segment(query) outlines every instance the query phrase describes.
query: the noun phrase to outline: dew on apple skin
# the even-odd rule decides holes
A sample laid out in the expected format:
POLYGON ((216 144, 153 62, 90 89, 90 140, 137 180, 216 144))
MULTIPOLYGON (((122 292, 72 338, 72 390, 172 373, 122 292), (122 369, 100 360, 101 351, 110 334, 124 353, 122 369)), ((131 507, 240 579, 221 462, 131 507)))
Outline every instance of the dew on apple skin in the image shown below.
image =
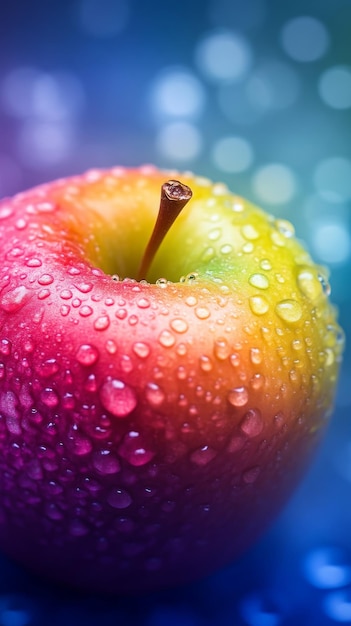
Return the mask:
POLYGON ((70 306, 66 305, 62 305, 60 308, 60 312, 63 317, 65 317, 69 314, 70 310, 70 306))
POLYGON ((207 445, 205 445, 191 453, 190 458, 191 462, 199 466, 205 466, 216 457, 217 451, 207 445))
POLYGON ((79 311, 79 315, 82 317, 88 317, 93 314, 93 308, 88 305, 84 305, 80 307, 79 311))
POLYGON ((269 303, 265 297, 261 296, 253 296, 249 298, 249 304, 252 312, 256 315, 263 315, 268 312, 269 308, 269 303))
POLYGON ((245 386, 242 386, 231 389, 228 394, 228 400, 231 405, 235 407, 239 407, 244 406, 247 404, 249 397, 248 391, 246 387, 245 386))
POLYGON ((269 271, 272 269, 272 265, 270 261, 267 259, 262 259, 260 263, 260 268, 264 270, 269 271))
POLYGON ((157 286, 162 288, 166 288, 168 284, 168 280, 165 278, 161 278, 163 277, 156 279, 156 284, 157 286))
POLYGON ((125 435, 121 444, 118 449, 120 456, 126 460, 131 465, 137 467, 145 465, 150 462, 155 455, 153 451, 148 448, 139 432, 135 431, 131 431, 125 435))
POLYGON ((27 267, 39 267, 42 265, 42 261, 40 259, 36 258, 30 258, 32 259, 28 259, 25 263, 27 267))
POLYGON ((30 292, 23 284, 7 292, 1 296, 0 301, 0 307, 6 312, 12 313, 17 311, 22 308, 22 307, 26 301, 30 296, 30 292))
POLYGON ((114 488, 110 490, 107 496, 107 501, 113 508, 120 509, 125 509, 129 507, 132 503, 132 499, 130 495, 126 490, 118 488, 114 488))
POLYGON ((93 288, 93 284, 89 282, 83 282, 81 283, 76 283, 75 286, 79 291, 85 294, 90 292, 93 288))
POLYGON ((46 360, 42 363, 36 367, 37 372, 42 376, 45 377, 49 377, 55 374, 59 371, 59 365, 56 359, 55 358, 51 358, 46 360))
POLYGON ((260 474, 261 470, 260 466, 257 465, 247 469, 243 471, 242 475, 242 479, 244 483, 248 484, 252 484, 256 481, 260 474))
POLYGON ((250 359, 252 363, 253 364, 257 365, 261 363, 262 363, 263 356, 262 355, 262 351, 258 348, 251 348, 250 351, 250 359))
POLYGON ((150 307, 150 301, 146 298, 142 297, 144 298, 139 298, 136 303, 139 308, 144 309, 145 309, 150 307))
POLYGON ((54 281, 54 279, 52 275, 48 274, 44 274, 39 277, 38 282, 41 285, 46 286, 52 284, 54 281))
POLYGON ((263 428, 263 421, 261 412, 257 409, 251 409, 246 412, 240 423, 240 429, 249 437, 254 437, 258 435, 262 432, 263 428))
POLYGON ((158 338, 159 343, 164 347, 168 348, 172 347, 175 343, 175 338, 173 334, 169 331, 167 330, 163 330, 160 334, 158 338))
POLYGON ((214 344, 214 353, 217 359, 223 361, 227 359, 230 355, 231 351, 231 349, 226 339, 223 338, 217 339, 214 344))
POLYGON ((131 326, 135 326, 138 322, 139 320, 138 316, 134 315, 130 315, 129 319, 128 317, 128 322, 131 326))
POLYGON ((189 306, 191 307, 196 305, 197 303, 198 302, 196 297, 194 296, 189 296, 185 299, 185 303, 189 306))
POLYGON ((0 220, 4 220, 13 215, 13 208, 5 205, 0 208, 0 220))
POLYGON ((99 351, 93 346, 89 344, 82 344, 78 349, 76 356, 77 361, 82 365, 88 367, 92 365, 96 362, 99 357, 99 351))
POLYGON ((101 387, 99 394, 102 405, 116 417, 123 418, 127 417, 135 408, 137 405, 137 397, 134 389, 120 380, 112 378, 105 380, 101 387))
POLYGON ((323 292, 328 298, 331 294, 331 287, 327 277, 324 274, 320 273, 318 275, 318 279, 322 287, 323 292))
POLYGON ((9 356, 11 354, 12 346, 10 340, 6 339, 2 339, 0 342, 0 353, 5 356, 9 356))
POLYGON ((128 314, 126 309, 120 308, 115 312, 115 316, 120 320, 124 320, 127 316, 128 314))
POLYGON ((203 306, 198 306, 195 310, 195 314, 198 318, 199 319, 203 320, 204 319, 208 319, 210 316, 210 312, 208 308, 203 306))
POLYGON ((104 316, 100 316, 95 320, 94 325, 94 329, 97 330, 105 330, 109 327, 110 323, 110 318, 106 315, 102 315, 104 316))
POLYGON ((135 342, 132 347, 134 353, 139 357, 143 359, 147 358, 148 357, 150 353, 150 349, 149 345, 143 342, 135 342))
POLYGON ((105 344, 105 347, 107 352, 112 355, 116 354, 117 350, 117 346, 116 342, 112 339, 108 339, 105 344))
POLYGON ((94 453, 93 460, 93 466, 100 474, 105 475, 112 475, 120 472, 121 467, 119 462, 116 456, 110 450, 106 449, 102 449, 94 453))
POLYGON ((256 274, 252 274, 249 278, 249 284, 254 287, 260 289, 264 289, 262 290, 268 289, 269 285, 269 279, 265 275, 258 273, 254 273, 256 274))
POLYGON ((59 403, 59 398, 57 394, 54 389, 48 387, 44 389, 41 393, 40 398, 41 396, 41 400, 47 407, 52 408, 56 407, 59 403))
POLYGON ((178 333, 184 333, 188 330, 188 326, 187 322, 183 319, 179 318, 174 318, 170 323, 171 329, 178 333))
POLYGON ((259 233, 255 227, 251 224, 246 224, 242 226, 241 231, 242 234, 245 239, 251 241, 255 240, 259 238, 259 233))
POLYGON ((301 318, 303 313, 300 303, 295 300, 291 299, 287 299, 281 301, 276 305, 275 310, 277 314, 282 320, 287 322, 294 323, 298 322, 301 318))
POLYGON ((145 396, 150 405, 154 407, 158 407, 164 402, 166 397, 164 392, 160 386, 155 383, 147 383, 145 390, 145 396))
POLYGON ((211 359, 206 355, 202 355, 200 358, 200 367, 204 372, 208 372, 212 370, 213 366, 211 359))

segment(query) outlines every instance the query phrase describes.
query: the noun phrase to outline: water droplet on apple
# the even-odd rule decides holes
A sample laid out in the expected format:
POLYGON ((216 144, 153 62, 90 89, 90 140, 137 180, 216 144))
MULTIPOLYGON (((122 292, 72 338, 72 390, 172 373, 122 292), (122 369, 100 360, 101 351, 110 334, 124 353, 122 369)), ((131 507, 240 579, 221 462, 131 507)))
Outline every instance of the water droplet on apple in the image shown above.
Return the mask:
POLYGON ((220 238, 222 234, 222 230, 219 228, 215 228, 208 233, 208 239, 212 240, 210 241, 215 241, 219 239, 220 238))
POLYGON ((213 365, 210 358, 208 356, 204 355, 203 354, 200 358, 200 366, 203 371, 208 372, 212 370, 213 366, 213 365))
POLYGON ((158 338, 160 344, 164 347, 172 347, 175 343, 175 338, 173 334, 169 331, 167 330, 163 330, 160 334, 158 338))
POLYGON ((249 298, 249 304, 252 312, 256 315, 263 315, 268 312, 269 308, 269 304, 266 298, 262 296, 253 296, 249 298))
POLYGON ((42 261, 40 259, 36 258, 30 258, 32 259, 28 259, 25 264, 26 264, 27 267, 39 267, 42 265, 42 261))
POLYGON ((128 416, 133 411, 137 405, 137 397, 133 388, 118 379, 108 379, 103 384, 100 390, 100 400, 105 409, 111 412, 114 416, 124 418, 128 416))
POLYGON ((156 279, 156 284, 158 287, 165 288, 167 287, 168 282, 166 278, 161 278, 163 277, 156 279))
POLYGON ((49 201, 41 201, 43 202, 39 202, 36 204, 36 208, 39 213, 51 213, 55 211, 57 207, 58 206, 54 203, 49 201))
POLYGON ((44 274, 38 279, 38 283, 41 285, 48 285, 53 283, 54 279, 52 275, 48 274, 44 274))
POLYGON ((272 265, 270 261, 267 259, 262 259, 260 263, 260 268, 264 270, 269 271, 272 269, 272 265))
POLYGON ((119 308, 115 313, 115 315, 118 319, 123 320, 127 317, 127 310, 122 308, 119 308))
POLYGON ((301 318, 303 313, 300 303, 295 300, 290 299, 280 301, 276 306, 275 310, 278 316, 284 321, 290 323, 294 323, 298 322, 301 318))
POLYGON ((279 247, 284 247, 286 244, 285 236, 284 236, 278 231, 274 231, 276 230, 272 231, 270 237, 273 244, 279 247))
POLYGON ((147 298, 143 297, 137 300, 137 306, 142 309, 149 308, 150 306, 150 302, 147 298))
POLYGON ((189 296, 185 299, 185 303, 189 306, 195 306, 197 303, 197 298, 194 296, 189 296))
POLYGON ((239 407, 246 405, 248 401, 249 397, 248 391, 246 387, 242 386, 234 388, 233 389, 229 391, 228 398, 228 400, 232 406, 239 407))
POLYGON ((81 435, 75 433, 72 437, 70 443, 70 447, 73 453, 78 456, 82 456, 86 455, 90 453, 92 449, 92 445, 91 441, 87 438, 81 435))
POLYGON ((38 293, 38 298, 39 300, 43 300, 50 296, 50 290, 46 289, 41 289, 38 293))
POLYGON ((217 340, 216 339, 214 346, 214 353, 218 360, 225 360, 229 357, 230 353, 230 347, 226 339, 222 338, 221 338, 217 340))
POLYGON ((261 289, 268 289, 269 285, 269 281, 267 277, 265 275, 258 273, 254 273, 256 274, 252 274, 249 278, 249 284, 256 288, 261 289))
POLYGON ((112 454, 110 450, 106 449, 102 449, 94 453, 93 461, 93 465, 98 472, 105 475, 115 474, 121 471, 120 464, 116 456, 112 454))
POLYGON ((0 353, 5 356, 7 356, 11 354, 12 345, 9 339, 2 339, 0 342, 0 353))
POLYGON ((117 346, 114 340, 112 339, 108 339, 105 344, 106 350, 109 354, 113 355, 116 354, 117 350, 117 346))
POLYGON ((149 345, 143 342, 135 342, 133 345, 133 352, 139 357, 144 359, 148 357, 150 353, 150 349, 149 345))
POLYGON ((60 308, 60 312, 63 317, 65 317, 69 314, 70 310, 70 306, 66 305, 62 305, 60 308))
POLYGON ((217 451, 207 445, 205 445, 191 453, 190 459, 193 463, 199 466, 205 466, 216 457, 217 451))
POLYGON ((164 401, 166 396, 164 392, 160 386, 155 383, 148 383, 145 390, 146 399, 153 407, 157 407, 161 405, 164 401))
POLYGON ((75 286, 80 292, 85 293, 89 293, 93 288, 93 284, 89 282, 83 282, 81 283, 76 283, 75 286))
POLYGON ((255 240, 259 238, 259 233, 255 227, 251 224, 244 224, 246 225, 242 226, 241 231, 242 234, 245 239, 250 241, 255 240))
POLYGON ((89 344, 82 344, 79 348, 76 354, 76 358, 79 363, 84 366, 90 366, 94 364, 97 360, 99 356, 98 349, 93 346, 89 344))
POLYGON ((55 374, 59 371, 59 365, 56 359, 52 358, 48 359, 41 364, 36 368, 39 374, 44 377, 49 377, 55 374))
POLYGON ((108 316, 106 315, 104 315, 97 318, 94 323, 94 329, 97 330, 105 330, 109 327, 110 323, 110 320, 108 316))
POLYGON ((171 328, 176 332, 179 333, 183 333, 187 331, 188 329, 188 325, 186 321, 180 318, 174 318, 170 323, 171 328))
POLYGON ((293 237, 295 234, 295 230, 293 225, 287 220, 281 219, 277 219, 275 222, 275 226, 276 226, 278 230, 284 237, 289 238, 293 237))
POLYGON ((135 315, 130 315, 129 320, 128 318, 128 322, 131 326, 135 326, 138 322, 138 317, 135 315))
POLYGON ((309 269, 305 269, 300 271, 297 277, 297 283, 300 290, 306 297, 313 301, 320 297, 322 293, 322 287, 320 282, 315 274, 309 269))
POLYGON ((80 308, 79 312, 80 316, 85 317, 89 317, 93 312, 93 308, 88 305, 84 305, 80 308))
POLYGON ((320 273, 318 275, 318 280, 319 280, 322 287, 323 292, 328 298, 331 294, 331 287, 327 277, 324 274, 320 273))
POLYGON ((30 296, 30 291, 23 285, 22 285, 7 292, 1 296, 0 301, 0 305, 3 310, 7 312, 14 312, 19 310, 30 296))
POLYGON ((200 319, 206 319, 210 317, 210 312, 207 307, 202 306, 198 306, 195 310, 195 313, 199 320, 200 319))
POLYGON ((120 509, 124 509, 130 506, 132 502, 132 499, 130 495, 126 490, 118 488, 114 488, 110 490, 107 496, 107 501, 113 508, 120 509))
POLYGON ((257 479, 261 471, 261 470, 260 466, 255 466, 245 470, 242 475, 243 482, 247 484, 253 484, 257 479))
POLYGON ((250 409, 244 416, 240 423, 240 427, 243 432, 249 437, 254 437, 261 433, 263 429, 263 422, 261 412, 257 409, 250 409))
POLYGON ((13 208, 5 205, 0 208, 0 220, 3 220, 13 215, 13 208))
POLYGON ((250 382, 251 388, 257 391, 263 388, 265 382, 265 378, 262 374, 258 373, 255 373, 250 380, 250 382))
POLYGON ((258 348, 251 348, 250 351, 250 359, 253 364, 260 364, 262 361, 262 353, 260 349, 258 348))
POLYGON ((52 408, 56 407, 59 403, 59 398, 56 392, 51 388, 45 388, 41 393, 41 399, 43 403, 46 407, 52 408))
POLYGON ((139 433, 136 431, 131 431, 126 434, 121 444, 118 449, 120 455, 132 465, 136 467, 144 465, 151 461, 155 454, 154 452, 150 450, 139 433))

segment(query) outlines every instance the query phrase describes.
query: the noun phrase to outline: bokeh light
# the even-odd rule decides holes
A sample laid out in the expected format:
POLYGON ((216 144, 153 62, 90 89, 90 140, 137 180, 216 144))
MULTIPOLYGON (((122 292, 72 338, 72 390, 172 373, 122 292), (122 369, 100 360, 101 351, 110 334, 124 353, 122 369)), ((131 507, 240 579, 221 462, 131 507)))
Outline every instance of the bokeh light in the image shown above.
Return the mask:
POLYGON ((201 150, 202 146, 202 140, 200 132, 197 127, 192 124, 184 122, 174 122, 165 125, 161 128, 156 138, 157 149, 161 156, 170 161, 173 161, 181 165, 196 158, 201 150))
POLYGON ((78 8, 78 18, 81 28, 89 35, 99 38, 110 38, 118 34, 125 29, 128 23, 130 11, 128 0, 80 0, 78 8))
POLYGON ((296 179, 294 174, 288 166, 280 163, 271 163, 258 168, 253 177, 253 188, 259 200, 262 202, 275 205, 280 205, 289 202, 296 192, 296 179))
POLYGON ((319 94, 324 102, 329 106, 335 109, 343 110, 351 107, 351 67, 345 66, 335 66, 326 70, 321 76, 318 85, 319 94))
POLYGON ((329 45, 329 37, 328 32, 324 24, 319 20, 313 17, 307 16, 301 16, 289 20, 283 27, 281 34, 281 41, 283 48, 288 55, 296 61, 303 62, 310 62, 315 61, 323 56, 327 52, 329 45))
POLYGON ((251 145, 245 138, 233 136, 229 136, 217 140, 213 148, 212 155, 215 166, 219 169, 225 172, 234 173, 242 172, 250 167, 254 158, 253 150, 251 145))
POLYGON ((151 106, 156 119, 164 116, 186 118, 197 118, 204 108, 205 98, 204 89, 200 81, 194 74, 187 70, 177 68, 165 70, 161 76, 157 77, 151 88, 151 106))
POLYGON ((246 38, 234 32, 226 31, 221 32, 215 32, 208 35, 199 42, 196 49, 196 59, 199 69, 211 80, 218 82, 232 82, 240 80, 248 73, 252 60, 252 54, 250 46, 246 38))

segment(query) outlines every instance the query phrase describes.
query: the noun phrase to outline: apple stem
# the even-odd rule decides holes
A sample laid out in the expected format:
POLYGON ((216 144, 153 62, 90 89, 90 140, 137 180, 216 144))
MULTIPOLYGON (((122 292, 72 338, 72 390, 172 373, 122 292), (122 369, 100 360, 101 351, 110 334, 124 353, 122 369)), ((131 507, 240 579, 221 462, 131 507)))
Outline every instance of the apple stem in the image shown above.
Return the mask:
POLYGON ((170 228, 181 211, 192 197, 192 191, 188 186, 176 180, 169 180, 161 186, 161 195, 159 211, 155 225, 140 264, 137 279, 141 280, 146 277, 156 253, 159 247, 170 228))

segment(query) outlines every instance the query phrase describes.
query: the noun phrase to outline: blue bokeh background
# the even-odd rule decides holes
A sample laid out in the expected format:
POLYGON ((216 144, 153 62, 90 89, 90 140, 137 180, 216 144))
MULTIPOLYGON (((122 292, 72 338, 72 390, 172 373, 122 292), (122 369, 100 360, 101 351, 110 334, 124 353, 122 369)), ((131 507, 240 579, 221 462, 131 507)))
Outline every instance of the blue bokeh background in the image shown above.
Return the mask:
MULTIPOLYGON (((351 268, 351 161, 350 138, 351 102, 350 0, 245 0, 202 0, 167 2, 160 0, 52 0, 3 2, 0 11, 0 196, 9 195, 38 183, 91 168, 149 163, 195 172, 227 183, 232 190, 251 199, 277 216, 293 221, 298 236, 305 241, 317 261, 330 267, 333 300, 339 306, 341 322, 347 334, 350 328, 351 298, 349 275, 351 268)), ((351 422, 350 350, 346 350, 334 416, 324 443, 305 480, 268 533, 236 563, 205 580, 177 590, 130 599, 105 599, 71 593, 40 582, 6 559, 0 558, 0 626, 52 625, 201 626, 276 626, 351 623, 351 422)))

